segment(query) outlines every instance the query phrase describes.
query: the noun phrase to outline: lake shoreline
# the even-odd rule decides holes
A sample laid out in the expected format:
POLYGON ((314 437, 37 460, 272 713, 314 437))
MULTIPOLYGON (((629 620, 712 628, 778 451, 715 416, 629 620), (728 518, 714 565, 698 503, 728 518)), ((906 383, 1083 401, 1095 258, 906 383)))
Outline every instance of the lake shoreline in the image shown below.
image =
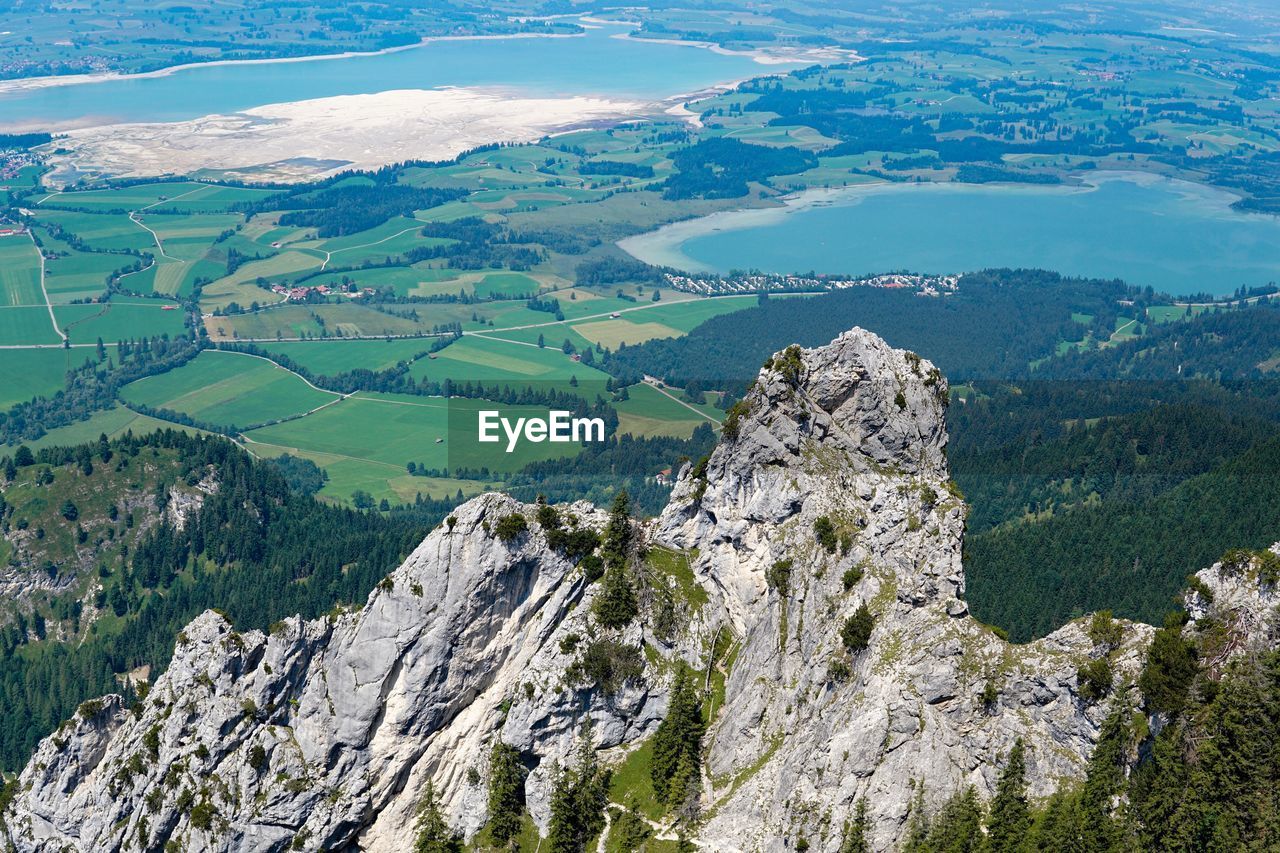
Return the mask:
POLYGON ((371 169, 408 160, 443 160, 485 143, 530 143, 546 135, 592 124, 645 116, 651 107, 641 102, 581 96, 557 98, 528 97, 496 87, 448 87, 428 90, 398 90, 265 105, 234 114, 205 116, 191 121, 159 123, 124 123, 72 130, 55 143, 62 153, 49 153, 48 185, 68 184, 85 175, 139 178, 212 172, 246 182, 301 182, 319 179, 351 169, 371 169))
MULTIPOLYGON (((1202 271, 1194 288, 1173 251, 1150 251, 1150 265, 1137 264, 1125 244, 1091 232, 1072 240, 1057 234, 1050 242, 1060 241, 1077 253, 1032 264, 1020 259, 1046 237, 1020 221, 991 224, 1011 204, 1042 213, 1040 204, 1080 206, 1090 202, 1069 200, 1102 192, 1128 194, 1128 221, 1157 229, 1173 212, 1182 215, 1182 227, 1221 228, 1222 223, 1254 229, 1256 248, 1269 258, 1280 254, 1280 234, 1273 234, 1276 218, 1261 218, 1231 208, 1239 193, 1175 177, 1136 170, 1101 170, 1071 174, 1065 183, 1050 185, 1011 183, 974 184, 947 182, 908 184, 880 180, 834 188, 810 188, 773 199, 771 205, 743 207, 679 221, 617 241, 616 245, 630 256, 651 265, 676 268, 694 274, 726 274, 731 266, 783 274, 815 271, 828 274, 859 275, 906 269, 942 274, 1001 266, 1033 266, 1085 277, 1122 278, 1134 284, 1152 284, 1175 295, 1206 291, 1226 294, 1240 284, 1257 285, 1270 280, 1262 271, 1271 263, 1257 258, 1213 272, 1202 271), (922 248, 902 239, 907 226, 883 234, 858 211, 838 216, 845 230, 834 229, 832 215, 819 214, 806 220, 807 230, 794 225, 793 216, 825 208, 854 208, 891 194, 898 198, 876 212, 882 217, 913 206, 927 195, 931 206, 952 207, 915 225, 935 235, 935 243, 922 248), (975 220, 998 234, 990 253, 980 252, 960 221, 975 220), (797 258, 784 248, 793 244, 807 246, 807 266, 794 268, 797 258), (1164 194, 1161 204, 1141 207, 1143 192, 1164 194), (784 247, 772 253, 754 248, 774 244, 784 247), (1140 191, 1135 202, 1132 191, 1112 184, 1128 184, 1140 191), (741 232, 754 232, 749 241, 741 232)), ((1205 257, 1234 256, 1237 247, 1210 242, 1205 257)))
POLYGON ((505 34, 458 36, 429 36, 414 43, 370 51, 351 51, 303 56, 216 60, 188 63, 137 73, 105 72, 71 75, 58 75, 0 80, 0 98, 8 95, 55 87, 160 78, 195 69, 217 67, 267 65, 336 60, 388 55, 416 49, 439 42, 486 41, 532 38, 560 39, 585 37, 586 33, 515 33, 505 34))

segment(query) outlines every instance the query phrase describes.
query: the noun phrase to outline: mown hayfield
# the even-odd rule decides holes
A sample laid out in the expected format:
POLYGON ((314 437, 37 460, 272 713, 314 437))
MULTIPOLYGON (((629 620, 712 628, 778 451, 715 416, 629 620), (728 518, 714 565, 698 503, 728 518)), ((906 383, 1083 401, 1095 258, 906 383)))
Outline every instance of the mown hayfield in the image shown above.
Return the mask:
POLYGON ((0 238, 0 306, 43 305, 45 301, 40 288, 40 271, 38 250, 29 237, 24 235, 0 238))
POLYGON ((559 349, 565 340, 569 340, 577 352, 581 353, 588 348, 592 348, 595 344, 575 331, 574 327, 566 323, 558 323, 550 326, 496 332, 492 334, 491 339, 520 344, 536 344, 538 337, 542 336, 547 347, 553 349, 559 349))
POLYGON ((680 337, 683 331, 655 322, 634 322, 620 318, 581 322, 574 325, 574 329, 585 338, 605 348, 616 349, 624 344, 633 345, 656 339, 680 337))
POLYGON ((114 272, 135 263, 136 258, 124 255, 90 253, 68 250, 66 255, 47 260, 45 267, 45 288, 54 303, 66 303, 76 299, 94 298, 102 294, 106 289, 108 277, 114 272))
POLYGON ((114 250, 127 249, 143 251, 154 251, 153 237, 144 229, 130 219, 127 213, 87 213, 79 211, 41 210, 37 212, 37 220, 42 223, 56 225, 74 234, 90 248, 100 250, 114 250))
POLYGON ((55 330, 47 308, 43 306, 26 306, 12 307, 0 306, 0 345, 61 344, 61 338, 55 330))
POLYGON ((229 214, 189 215, 147 214, 142 217, 142 222, 156 233, 160 239, 166 255, 180 260, 193 261, 202 258, 215 241, 223 232, 234 229, 242 220, 242 216, 229 214))
POLYGON ((419 355, 428 351, 435 339, 408 338, 385 340, 342 340, 291 342, 270 342, 259 344, 266 350, 283 355, 317 375, 335 375, 357 369, 381 371, 393 368, 399 361, 411 361, 419 355))
POLYGON ((164 306, 174 303, 155 299, 133 298, 116 296, 110 302, 69 305, 55 305, 54 309, 59 325, 75 343, 92 343, 99 338, 108 343, 124 340, 163 335, 177 336, 183 332, 185 315, 182 310, 163 310, 164 306))
POLYGON ((414 363, 409 373, 419 381, 426 379, 442 382, 447 378, 455 383, 478 382, 490 385, 526 386, 571 391, 569 380, 575 376, 583 393, 594 397, 609 377, 600 370, 574 361, 556 346, 549 344, 545 348, 467 335, 434 354, 435 358, 422 359, 414 363))
POLYGON ((70 208, 109 211, 130 211, 151 210, 157 212, 221 212, 238 203, 257 200, 275 194, 276 190, 230 187, 188 181, 148 183, 116 188, 58 193, 52 194, 40 203, 40 207, 49 209, 70 208))
POLYGON ((47 208, 78 208, 108 210, 134 210, 198 190, 207 186, 194 182, 157 182, 109 189, 56 193, 45 199, 40 206, 47 208))
POLYGON ((321 337, 346 337, 423 336, 432 333, 432 324, 450 322, 460 318, 462 306, 393 306, 396 314, 385 312, 354 302, 316 304, 286 304, 246 314, 209 317, 205 325, 214 340, 257 339, 269 341, 274 338, 321 337), (416 309, 419 316, 417 320, 404 315, 416 309))
POLYGON ((141 379, 123 388, 120 395, 128 402, 181 412, 197 420, 220 426, 248 426, 272 421, 306 412, 337 399, 337 395, 310 387, 299 377, 265 359, 237 353, 204 351, 186 365, 166 373, 141 379))
MULTIPOLYGON (((641 437, 665 435, 686 438, 690 437, 696 427, 703 423, 718 425, 717 410, 707 406, 696 406, 696 412, 665 395, 647 384, 641 383, 627 388, 629 399, 613 404, 619 415, 619 432, 641 437)), ((678 396, 680 392, 671 388, 670 393, 678 396)))
POLYGON ((512 454, 504 452, 505 445, 477 443, 477 412, 482 409, 502 410, 507 417, 546 416, 546 409, 527 407, 504 407, 484 401, 411 396, 362 392, 305 417, 248 432, 247 439, 307 453, 325 453, 344 458, 404 468, 411 460, 427 468, 455 470, 460 467, 476 470, 486 466, 490 471, 514 471, 533 460, 561 458, 578 452, 578 445, 522 442, 512 454))
POLYGON ((152 292, 175 295, 181 291, 191 266, 190 262, 178 260, 180 261, 167 261, 157 264, 152 279, 152 292))
POLYGON ((5 377, 0 383, 0 409, 6 409, 16 403, 28 400, 35 396, 48 396, 64 388, 66 370, 81 365, 94 354, 92 349, 78 348, 72 349, 53 348, 49 349, 0 350, 0 376, 5 377))

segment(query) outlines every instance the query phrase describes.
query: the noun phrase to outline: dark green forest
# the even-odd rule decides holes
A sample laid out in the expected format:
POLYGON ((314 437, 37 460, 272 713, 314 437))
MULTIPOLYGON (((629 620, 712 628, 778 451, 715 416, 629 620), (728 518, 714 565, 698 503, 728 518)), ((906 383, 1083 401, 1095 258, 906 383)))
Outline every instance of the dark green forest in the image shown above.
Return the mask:
MULTIPOLYGON (((115 441, 17 455, 0 461, 6 485, 26 480, 45 468, 53 475, 49 486, 95 470, 120 472, 126 477, 149 456, 177 459, 181 478, 193 483, 212 470, 220 485, 180 530, 165 520, 152 527, 131 550, 111 537, 99 550, 97 574, 103 584, 95 604, 112 617, 93 623, 75 644, 52 639, 55 612, 18 615, 0 631, 0 766, 9 771, 22 767, 36 744, 87 699, 123 689, 117 676, 149 663, 158 671, 168 663, 179 628, 207 608, 220 609, 241 629, 267 629, 273 622, 296 613, 313 619, 340 605, 361 604, 375 584, 393 570, 453 504, 425 502, 386 513, 370 513, 331 506, 292 489, 277 465, 256 461, 229 440, 164 430, 140 438, 129 434, 115 441)), ((144 482, 138 488, 153 492, 157 507, 168 499, 163 482, 144 482)), ((13 504, 2 505, 4 525, 23 525, 13 504)), ((69 631, 79 624, 79 612, 65 613, 69 631)), ((116 523, 121 530, 135 518, 136 510, 116 523)), ((74 572, 71 564, 50 571, 74 572)))
POLYGON ((1114 282, 1084 281, 1029 271, 990 271, 962 277, 956 295, 930 298, 899 290, 855 288, 806 299, 764 300, 758 307, 712 319, 681 339, 655 341, 609 353, 605 366, 619 378, 645 372, 687 387, 738 391, 753 379, 763 358, 792 341, 819 346, 855 323, 936 362, 953 383, 949 417, 951 471, 970 505, 965 558, 969 595, 975 614, 1023 641, 1050 632, 1069 619, 1100 608, 1157 624, 1190 573, 1209 564, 1231 547, 1262 548, 1280 539, 1280 479, 1265 474, 1280 469, 1280 379, 1265 363, 1280 343, 1280 308, 1265 298, 1243 308, 1215 310, 1160 327, 1133 341, 1054 352, 1054 341, 1078 341, 1102 329, 1113 329, 1121 312, 1140 317, 1152 295, 1114 282))
POLYGON ((805 299, 771 299, 756 307, 710 319, 684 337, 619 348, 605 360, 605 368, 622 379, 649 373, 682 387, 690 382, 740 392, 754 379, 764 358, 794 342, 806 346, 823 345, 855 325, 874 331, 894 346, 910 349, 932 360, 954 382, 977 378, 1028 376, 1031 362, 1052 356, 1058 340, 1083 340, 1090 328, 1113 329, 1122 298, 1139 295, 1120 282, 1073 279, 1042 271, 994 270, 962 276, 956 294, 926 298, 909 289, 855 287, 805 299), (1072 314, 1091 316, 1088 326, 1077 321, 1072 314))
MULTIPOLYGON (((1205 620, 1184 637, 1182 614, 1174 613, 1156 635, 1138 682, 1144 698, 1140 706, 1130 684, 1108 689, 1109 712, 1082 781, 1063 785, 1043 803, 1032 803, 1026 789, 1026 769, 1037 755, 1020 740, 1005 758, 995 795, 988 805, 980 802, 972 786, 958 791, 939 809, 928 811, 919 796, 909 818, 905 851, 990 851, 994 853, 1161 851, 1268 851, 1280 844, 1280 827, 1275 817, 1280 806, 1280 752, 1275 748, 1280 716, 1280 654, 1248 651, 1224 665, 1216 662, 1232 636, 1218 620, 1205 620)), ((843 851, 869 851, 865 822, 858 821, 859 809, 845 828, 843 851)))

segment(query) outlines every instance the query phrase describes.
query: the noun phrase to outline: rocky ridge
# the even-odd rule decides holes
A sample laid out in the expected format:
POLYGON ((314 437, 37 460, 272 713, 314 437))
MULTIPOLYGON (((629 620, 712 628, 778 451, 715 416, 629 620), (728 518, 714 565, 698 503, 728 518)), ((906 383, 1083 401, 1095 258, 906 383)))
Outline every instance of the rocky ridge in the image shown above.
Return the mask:
MULTIPOLYGON (((930 363, 855 328, 824 348, 780 352, 727 420, 723 439, 710 457, 683 469, 667 510, 644 531, 651 557, 635 565, 653 583, 665 583, 654 554, 692 574, 674 625, 663 628, 650 605, 614 639, 645 651, 637 671, 610 692, 573 674, 584 640, 603 635, 590 606, 601 588, 549 541, 537 508, 494 493, 464 504, 374 590, 364 608, 311 621, 286 619, 267 632, 236 633, 222 616, 206 612, 182 632, 170 668, 133 709, 116 696, 89 703, 39 746, 4 817, 4 834, 18 850, 258 850, 409 849, 417 803, 432 781, 454 826, 471 836, 487 819, 486 764, 496 739, 515 747, 529 770, 524 797, 535 824, 546 830, 553 768, 572 754, 581 722, 589 717, 604 759, 620 758, 653 733, 666 711, 673 660, 724 678, 724 696, 708 731, 696 844, 711 850, 782 850, 803 836, 814 849, 837 851, 844 820, 863 796, 869 803, 874 846, 884 850, 900 840, 918 783, 933 806, 967 783, 989 797, 1003 757, 1020 736, 1028 744, 1030 793, 1045 795, 1063 778, 1080 777, 1107 711, 1107 702, 1083 687, 1077 670, 1094 658, 1108 657, 1116 688, 1135 679, 1153 629, 1124 622, 1118 638, 1098 642, 1081 619, 1034 643, 1012 647, 966 612, 961 552, 965 505, 949 480, 945 455, 947 382, 930 363), (845 622, 863 606, 875 621, 865 648, 845 642, 845 622), (525 530, 507 536, 499 522, 522 515, 525 530)), ((1249 635, 1271 644, 1276 614, 1257 572, 1226 573, 1221 565, 1200 574, 1214 594, 1191 603, 1195 618, 1231 608, 1249 635)), ((602 530, 607 516, 585 503, 559 510, 568 526, 602 530)))

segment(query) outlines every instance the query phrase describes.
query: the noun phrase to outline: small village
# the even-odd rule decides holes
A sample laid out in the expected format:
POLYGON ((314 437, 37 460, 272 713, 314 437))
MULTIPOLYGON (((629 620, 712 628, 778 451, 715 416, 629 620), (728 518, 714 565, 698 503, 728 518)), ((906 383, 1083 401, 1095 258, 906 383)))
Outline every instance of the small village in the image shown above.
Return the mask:
POLYGON ((341 296, 353 299, 363 298, 376 292, 372 287, 359 288, 354 284, 338 287, 330 287, 326 285, 288 287, 280 284, 273 284, 270 289, 274 293, 283 296, 289 301, 305 302, 319 298, 326 299, 331 296, 341 296))

